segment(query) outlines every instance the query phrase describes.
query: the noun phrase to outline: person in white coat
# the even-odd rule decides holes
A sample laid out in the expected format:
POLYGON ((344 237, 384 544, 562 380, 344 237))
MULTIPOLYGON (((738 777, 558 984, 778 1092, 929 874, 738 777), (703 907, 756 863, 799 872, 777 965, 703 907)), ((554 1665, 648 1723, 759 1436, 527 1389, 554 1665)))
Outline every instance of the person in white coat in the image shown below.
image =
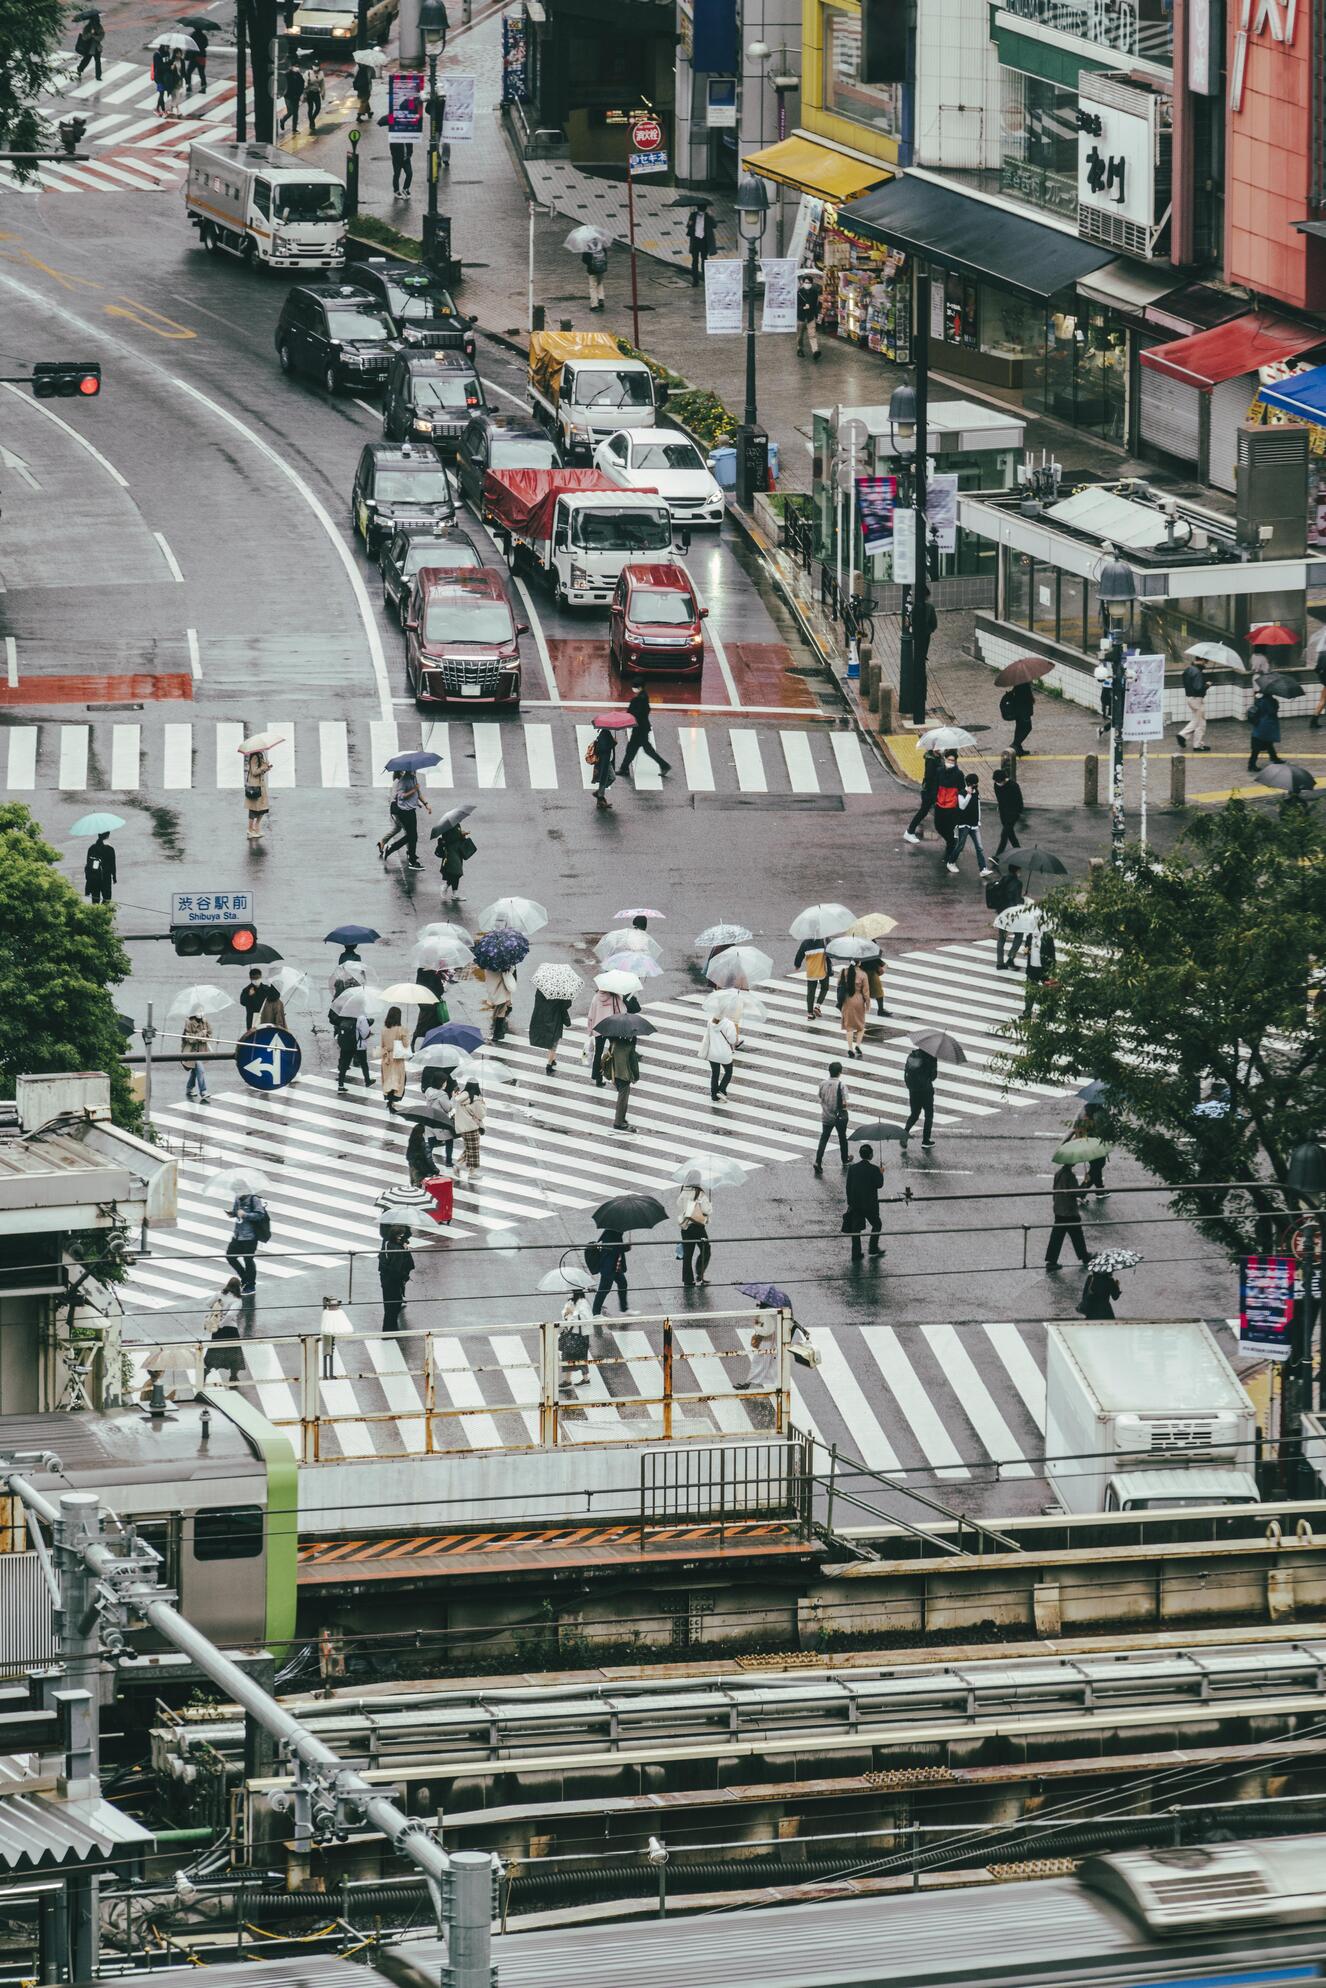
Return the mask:
POLYGON ((709 1062, 711 1100, 716 1101, 726 1095, 732 1078, 738 1035, 735 1025, 725 1015, 708 1020, 700 1049, 700 1056, 709 1062))
POLYGON ((580 1384, 588 1383, 590 1376, 588 1360, 589 1340, 588 1334, 594 1318, 585 1290, 573 1289, 562 1311, 558 1342, 561 1376, 559 1392, 565 1392, 580 1384))
POLYGON ((682 1281, 685 1288, 705 1284, 707 1268, 711 1257, 709 1226, 712 1213, 712 1200, 702 1186, 700 1171, 692 1169, 687 1175, 677 1198, 676 1215, 679 1224, 682 1249, 682 1281))

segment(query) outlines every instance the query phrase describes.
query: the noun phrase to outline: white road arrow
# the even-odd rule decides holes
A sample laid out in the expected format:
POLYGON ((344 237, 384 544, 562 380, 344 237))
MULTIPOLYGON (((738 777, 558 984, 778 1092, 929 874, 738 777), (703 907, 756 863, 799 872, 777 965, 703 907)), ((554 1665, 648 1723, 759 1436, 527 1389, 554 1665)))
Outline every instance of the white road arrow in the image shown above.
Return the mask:
POLYGON ((41 486, 25 461, 5 447, 0 446, 0 466, 13 471, 19 476, 33 489, 39 489, 41 486))

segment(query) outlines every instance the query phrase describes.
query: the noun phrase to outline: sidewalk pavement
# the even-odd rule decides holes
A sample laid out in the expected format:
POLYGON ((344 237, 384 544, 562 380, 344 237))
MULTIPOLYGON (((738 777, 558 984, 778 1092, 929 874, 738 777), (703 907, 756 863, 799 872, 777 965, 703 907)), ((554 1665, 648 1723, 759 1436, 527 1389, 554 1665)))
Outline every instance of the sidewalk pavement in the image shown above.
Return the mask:
MULTIPOLYGON (((496 13, 453 32, 439 72, 476 74, 476 136, 451 146, 451 166, 439 185, 440 205, 452 218, 453 248, 465 266, 463 301, 483 331, 523 347, 527 334, 530 290, 549 321, 631 334, 630 259, 623 246, 610 251, 605 313, 591 317, 582 259, 561 247, 571 226, 592 220, 614 237, 625 236, 625 186, 558 161, 518 161, 501 116, 501 19, 496 13)), ((712 390, 739 416, 744 402, 745 339, 705 336, 703 291, 692 287, 684 235, 685 209, 670 207, 678 190, 637 181, 637 273, 641 348, 689 380, 712 390)), ((811 486, 811 409, 834 405, 886 405, 894 386, 910 376, 866 349, 826 336, 819 361, 797 357, 793 337, 771 335, 758 340, 758 415, 780 447, 780 489, 799 493, 811 486)), ((1010 736, 988 668, 971 653, 972 614, 947 610, 930 646, 930 710, 972 729, 981 745, 966 759, 985 772, 985 793, 1010 736)), ((1080 806, 1085 755, 1108 752, 1093 712, 1042 692, 1021 780, 1028 797, 1043 805, 1080 806)), ((360 210, 408 234, 419 234, 427 197, 425 151, 419 146, 411 195, 393 196, 387 133, 375 120, 386 112, 386 85, 380 78, 360 145, 360 210)), ((878 723, 847 678, 842 629, 817 610, 794 563, 758 530, 755 536, 815 646, 835 670, 866 731, 880 739, 878 723)), ((1235 793, 1266 795, 1245 780, 1246 731, 1234 720, 1211 726, 1212 752, 1188 766, 1189 803, 1217 804, 1235 793)), ((1066 477, 1153 473, 1075 430, 1026 416, 1026 448, 1047 451, 1064 463, 1066 477)), ((318 135, 282 139, 282 147, 343 172, 354 101, 347 77, 333 76, 318 135)), ((894 728, 880 743, 903 778, 920 778, 915 735, 894 728)), ((897 683, 897 620, 877 615, 875 651, 887 682, 897 683)), ((1151 806, 1168 805, 1170 740, 1151 753, 1151 806)), ((721 251, 737 245, 730 202, 714 200, 721 251)), ((988 397, 932 374, 931 399, 988 397)), ((1126 784, 1133 793, 1138 780, 1132 749, 1126 784)))

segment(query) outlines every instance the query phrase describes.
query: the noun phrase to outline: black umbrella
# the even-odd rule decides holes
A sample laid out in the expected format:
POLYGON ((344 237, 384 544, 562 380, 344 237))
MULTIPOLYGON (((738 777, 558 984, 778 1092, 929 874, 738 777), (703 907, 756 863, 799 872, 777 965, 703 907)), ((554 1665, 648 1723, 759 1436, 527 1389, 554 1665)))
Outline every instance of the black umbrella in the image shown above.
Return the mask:
POLYGON ((1282 672, 1273 672, 1262 679, 1259 688, 1270 693, 1278 698, 1293 699, 1307 695, 1305 687, 1301 681, 1282 672))
POLYGON ((398 1107, 397 1116, 424 1123, 450 1127, 452 1120, 452 1113, 448 1099, 434 1095, 437 1087, 433 1086, 428 1097, 420 1101, 398 1107))
POLYGON ((1278 789, 1294 795, 1313 789, 1317 784, 1316 779, 1306 767, 1288 762, 1278 761, 1262 767, 1255 776, 1259 783, 1269 788, 1278 789))
POLYGON ((176 17, 179 25, 191 29, 198 29, 211 35, 226 36, 231 32, 223 23, 207 16, 197 15, 198 16, 176 17))
POLYGON ((71 18, 76 21, 86 21, 97 20, 101 18, 100 9, 94 8, 72 14, 71 18))
POLYGON ((217 963, 244 966, 280 962, 284 957, 270 945, 260 942, 255 944, 243 953, 231 953, 223 952, 217 956, 217 963))
POLYGON ((366 926, 347 923, 339 925, 328 932, 325 936, 324 942, 338 944, 345 946, 355 946, 377 942, 381 936, 376 930, 366 926))
POLYGON ((599 1205, 593 1212, 592 1219, 600 1230, 623 1232, 630 1229, 650 1229, 666 1219, 666 1212, 663 1206, 654 1196, 636 1192, 611 1197, 599 1205))
POLYGON ((901 1122, 878 1120, 851 1127, 851 1138, 854 1144, 864 1141, 901 1141, 906 1135, 901 1122))
POLYGON ((684 194, 677 197, 668 205, 672 208, 709 208, 712 204, 710 197, 684 194))
POLYGON ((643 1015, 626 1013, 607 1017, 596 1025, 595 1034, 607 1039, 630 1039, 655 1033, 654 1027, 643 1015))
POLYGON ((1037 844, 1027 848, 1019 848, 1004 858, 1008 867, 1022 870, 1029 875, 1037 873, 1067 875, 1066 866, 1051 852, 1041 849, 1037 844))
POLYGON ((965 1062, 967 1058, 960 1042, 950 1034, 941 1030, 932 1030, 914 1034, 912 1039, 916 1048, 942 1062, 956 1064, 965 1062))

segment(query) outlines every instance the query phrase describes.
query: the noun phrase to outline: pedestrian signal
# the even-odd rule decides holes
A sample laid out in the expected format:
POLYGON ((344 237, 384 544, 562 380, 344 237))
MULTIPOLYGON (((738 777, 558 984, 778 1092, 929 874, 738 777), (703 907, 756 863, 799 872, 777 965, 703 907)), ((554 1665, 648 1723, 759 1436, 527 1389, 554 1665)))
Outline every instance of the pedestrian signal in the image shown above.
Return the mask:
POLYGON ((77 364, 62 362, 38 362, 33 365, 32 384, 34 397, 41 399, 53 397, 97 397, 101 389, 101 369, 99 363, 77 364))

